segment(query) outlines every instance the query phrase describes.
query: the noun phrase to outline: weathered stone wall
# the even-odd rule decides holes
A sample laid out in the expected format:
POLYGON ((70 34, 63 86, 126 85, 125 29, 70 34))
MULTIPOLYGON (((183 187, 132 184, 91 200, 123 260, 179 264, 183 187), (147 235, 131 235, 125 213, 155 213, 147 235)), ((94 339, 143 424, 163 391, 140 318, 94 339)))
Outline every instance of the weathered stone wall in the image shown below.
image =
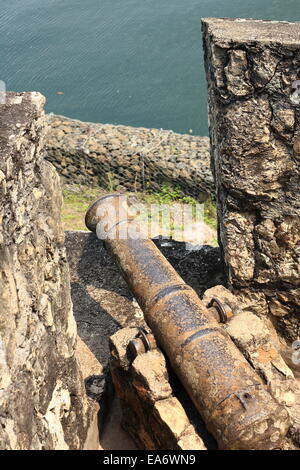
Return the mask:
POLYGON ((158 190, 164 182, 180 186, 184 192, 202 200, 206 199, 209 193, 214 193, 214 183, 210 169, 209 148, 209 141, 207 137, 202 137, 176 134, 170 131, 104 124, 87 123, 54 115, 47 115, 49 127, 46 143, 45 158, 52 162, 61 176, 66 182, 100 186, 111 191, 118 190, 137 191, 158 190))
POLYGON ((78 449, 84 446, 90 421, 95 415, 95 410, 86 396, 82 378, 75 355, 76 337, 76 326, 73 316, 70 295, 69 275, 64 246, 64 235, 60 221, 61 195, 59 178, 52 165, 40 156, 45 128, 43 108, 44 98, 38 93, 7 93, 6 104, 0 104, 0 153, 1 157, 0 184, 0 383, 0 449, 78 449))
POLYGON ((300 201, 299 191, 300 175, 300 96, 298 92, 300 73, 300 23, 276 22, 252 20, 203 19, 204 47, 209 96, 209 114, 212 162, 216 178, 219 227, 219 240, 224 253, 229 285, 235 289, 252 310, 259 314, 268 314, 286 338, 291 341, 300 338, 300 315, 300 201))

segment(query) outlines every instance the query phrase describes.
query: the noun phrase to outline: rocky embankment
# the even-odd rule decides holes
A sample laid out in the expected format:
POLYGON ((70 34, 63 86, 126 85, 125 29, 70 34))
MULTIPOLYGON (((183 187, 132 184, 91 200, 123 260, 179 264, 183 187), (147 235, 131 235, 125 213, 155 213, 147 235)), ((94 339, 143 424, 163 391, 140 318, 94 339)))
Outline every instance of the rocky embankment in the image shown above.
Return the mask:
POLYGON ((200 200, 206 199, 207 195, 214 192, 214 183, 210 168, 209 143, 208 137, 203 137, 177 134, 171 131, 141 128, 118 125, 88 123, 51 114, 46 117, 49 126, 46 140, 45 155, 46 159, 53 163, 59 173, 67 183, 98 185, 111 191, 120 191, 125 190, 135 191, 158 190, 165 181, 179 186, 185 193, 195 197, 200 200))

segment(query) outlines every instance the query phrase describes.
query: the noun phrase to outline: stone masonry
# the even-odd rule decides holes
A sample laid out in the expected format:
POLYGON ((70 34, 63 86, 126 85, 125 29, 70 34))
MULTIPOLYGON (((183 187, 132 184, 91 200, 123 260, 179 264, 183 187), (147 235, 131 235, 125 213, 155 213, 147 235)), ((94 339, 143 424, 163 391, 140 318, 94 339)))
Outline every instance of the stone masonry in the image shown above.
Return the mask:
POLYGON ((209 138, 203 137, 177 134, 171 131, 154 129, 136 128, 128 126, 90 123, 83 122, 56 115, 47 115, 49 130, 46 138, 45 157, 53 164, 65 182, 78 184, 99 186, 110 191, 155 191, 160 189, 163 184, 170 184, 179 186, 185 193, 194 197, 201 201, 205 200, 209 194, 214 193, 214 183, 210 169, 209 152, 209 138))
POLYGON ((0 104, 0 153, 1 157, 0 184, 0 384, 0 449, 79 449, 85 447, 91 422, 97 417, 98 407, 86 396, 83 380, 75 354, 77 332, 71 306, 69 275, 64 245, 64 235, 60 221, 60 211, 62 199, 58 175, 51 164, 43 160, 41 153, 45 128, 43 107, 45 98, 38 93, 7 93, 6 104, 0 104))
POLYGON ((219 228, 219 238, 227 267, 228 283, 253 312, 269 316, 279 332, 290 342, 300 338, 300 198, 299 194, 300 170, 300 23, 251 20, 238 20, 209 18, 203 20, 203 32, 208 91, 212 167, 216 178, 219 228))

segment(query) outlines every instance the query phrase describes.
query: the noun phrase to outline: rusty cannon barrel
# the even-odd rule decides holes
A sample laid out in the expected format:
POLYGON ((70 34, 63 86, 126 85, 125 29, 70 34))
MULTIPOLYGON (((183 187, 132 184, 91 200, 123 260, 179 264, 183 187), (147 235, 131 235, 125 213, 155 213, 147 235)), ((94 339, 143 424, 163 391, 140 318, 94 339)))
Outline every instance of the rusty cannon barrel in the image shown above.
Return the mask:
POLYGON ((118 195, 107 195, 95 202, 88 210, 86 216, 86 224, 89 229, 95 232, 115 258, 132 293, 141 307, 157 341, 170 360, 172 366, 210 431, 216 439, 220 449, 271 449, 278 448, 289 427, 289 417, 286 409, 275 401, 262 381, 232 341, 230 337, 205 306, 192 288, 188 286, 167 261, 152 241, 141 231, 140 227, 129 214, 125 197, 118 195))

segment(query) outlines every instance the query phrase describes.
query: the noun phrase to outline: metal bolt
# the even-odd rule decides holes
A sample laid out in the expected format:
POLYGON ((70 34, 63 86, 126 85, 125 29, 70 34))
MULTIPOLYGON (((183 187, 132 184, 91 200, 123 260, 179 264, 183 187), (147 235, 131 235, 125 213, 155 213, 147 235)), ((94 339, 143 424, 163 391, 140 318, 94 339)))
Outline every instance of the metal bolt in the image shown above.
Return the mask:
POLYGON ((214 296, 211 300, 207 306, 207 307, 212 313, 218 322, 225 323, 231 318, 233 317, 233 313, 231 308, 227 303, 223 302, 218 298, 214 296))
POLYGON ((142 328, 140 328, 139 332, 138 337, 130 341, 129 345, 128 346, 129 351, 134 360, 137 356, 146 352, 157 348, 157 344, 153 334, 149 333, 148 333, 142 328))
POLYGON ((146 350, 145 346, 143 342, 140 338, 136 338, 136 339, 131 340, 129 344, 128 343, 128 348, 133 360, 139 355, 146 352, 146 350))

